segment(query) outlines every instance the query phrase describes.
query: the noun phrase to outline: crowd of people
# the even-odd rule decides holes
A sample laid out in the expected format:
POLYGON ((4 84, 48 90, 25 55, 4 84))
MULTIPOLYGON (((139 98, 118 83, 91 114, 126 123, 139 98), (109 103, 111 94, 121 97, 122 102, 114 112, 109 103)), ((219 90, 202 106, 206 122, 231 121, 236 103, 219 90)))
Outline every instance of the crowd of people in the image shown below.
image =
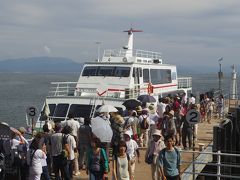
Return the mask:
POLYGON ((112 179, 119 180, 133 180, 134 176, 136 163, 140 163, 140 156, 139 147, 146 147, 145 162, 151 166, 152 180, 180 179, 180 155, 178 147, 182 147, 185 149, 192 149, 192 136, 197 137, 197 125, 193 126, 188 123, 186 116, 188 110, 194 109, 200 112, 201 116, 201 122, 206 121, 210 124, 215 106, 220 118, 223 117, 223 97, 220 95, 216 102, 204 95, 197 106, 195 98, 192 94, 189 99, 184 92, 181 96, 177 94, 173 97, 160 98, 157 103, 153 104, 149 103, 142 103, 142 105, 134 108, 127 108, 123 113, 115 112, 104 112, 96 115, 108 122, 112 130, 113 134, 111 142, 102 142, 92 131, 90 118, 85 118, 83 123, 79 123, 72 114, 68 114, 68 119, 65 123, 57 122, 50 124, 46 120, 41 133, 36 133, 34 137, 29 143, 24 137, 24 128, 19 129, 20 133, 14 133, 11 139, 4 144, 4 152, 9 152, 9 158, 12 152, 17 152, 18 165, 21 173, 21 179, 38 180, 50 180, 50 175, 54 175, 56 180, 70 180, 75 176, 81 176, 80 170, 85 170, 88 175, 90 180, 103 180, 107 178, 112 167, 112 179), (112 162, 110 165, 110 158, 112 162))

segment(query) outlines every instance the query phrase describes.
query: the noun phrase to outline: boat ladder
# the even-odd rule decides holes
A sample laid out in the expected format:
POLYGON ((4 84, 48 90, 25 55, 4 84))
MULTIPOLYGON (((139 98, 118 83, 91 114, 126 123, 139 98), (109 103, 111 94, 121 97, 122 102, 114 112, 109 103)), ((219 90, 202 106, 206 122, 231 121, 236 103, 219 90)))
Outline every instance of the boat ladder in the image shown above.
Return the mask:
POLYGON ((89 118, 93 118, 94 115, 96 111, 96 103, 99 99, 99 96, 94 96, 94 97, 90 99, 90 103, 88 104, 92 105, 91 110, 89 117, 89 118))

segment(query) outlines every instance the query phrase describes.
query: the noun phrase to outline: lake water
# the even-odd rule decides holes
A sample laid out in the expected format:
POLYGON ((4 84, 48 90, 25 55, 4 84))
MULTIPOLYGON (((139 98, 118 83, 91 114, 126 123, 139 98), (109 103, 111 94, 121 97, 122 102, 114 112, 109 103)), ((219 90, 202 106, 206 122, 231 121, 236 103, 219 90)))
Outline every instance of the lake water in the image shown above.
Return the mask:
MULTIPOLYGON (((50 82, 62 82, 66 81, 77 82, 79 75, 79 73, 44 73, 40 74, 32 73, 0 73, 0 121, 3 121, 14 127, 25 126, 26 124, 25 115, 25 111, 27 107, 31 105, 35 106, 40 110, 42 106, 45 98, 47 96, 50 89, 50 82)), ((213 88, 218 90, 218 79, 217 74, 192 74, 193 88, 193 93, 197 92, 202 93, 208 91, 213 88)), ((231 81, 230 80, 230 74, 228 77, 224 77, 223 82, 223 87, 228 94, 231 81)), ((237 84, 240 84, 239 80, 237 84)))

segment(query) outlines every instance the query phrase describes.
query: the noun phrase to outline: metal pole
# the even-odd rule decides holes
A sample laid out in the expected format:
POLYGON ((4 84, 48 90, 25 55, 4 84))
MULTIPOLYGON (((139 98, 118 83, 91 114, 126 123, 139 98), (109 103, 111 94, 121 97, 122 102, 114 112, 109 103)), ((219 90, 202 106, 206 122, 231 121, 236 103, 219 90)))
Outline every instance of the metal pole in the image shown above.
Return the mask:
POLYGON ((97 58, 97 62, 101 61, 100 60, 99 57, 100 59, 100 46, 101 42, 96 42, 98 50, 97 58))
MULTIPOLYGON (((193 152, 192 157, 193 167, 192 165, 193 176, 193 180, 195 180, 195 152, 193 152)), ((193 151, 195 151, 195 139, 194 130, 194 128, 195 130, 194 125, 192 125, 193 139, 193 151)))
MULTIPOLYGON (((221 165, 220 167, 221 163, 221 154, 220 156, 221 151, 219 150, 218 149, 217 162, 217 175, 222 175, 221 174, 221 165)), ((218 176, 217 179, 218 180, 220 180, 220 176, 218 176)))
POLYGON ((223 75, 221 65, 221 61, 224 59, 222 58, 221 58, 217 61, 219 61, 219 70, 218 74, 219 82, 219 89, 221 95, 222 93, 222 81, 223 75))
POLYGON ((30 119, 32 120, 32 138, 34 136, 33 131, 34 131, 34 127, 33 122, 34 122, 34 118, 30 119))

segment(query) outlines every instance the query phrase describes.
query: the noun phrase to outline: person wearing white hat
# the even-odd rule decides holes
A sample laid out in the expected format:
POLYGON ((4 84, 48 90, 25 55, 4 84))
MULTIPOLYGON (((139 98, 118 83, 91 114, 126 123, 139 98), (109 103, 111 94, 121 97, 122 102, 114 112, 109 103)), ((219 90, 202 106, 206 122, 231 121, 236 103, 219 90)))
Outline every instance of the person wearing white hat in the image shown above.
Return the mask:
POLYGON ((132 177, 129 179, 133 179, 134 177, 135 168, 136 160, 136 155, 138 159, 138 164, 140 161, 140 155, 138 147, 138 145, 135 140, 131 139, 131 135, 128 130, 124 133, 124 137, 127 147, 127 153, 129 157, 130 165, 130 173, 132 177))
POLYGON ((148 119, 149 117, 150 126, 148 134, 148 139, 150 140, 152 137, 152 135, 156 128, 156 125, 158 121, 159 117, 156 111, 156 110, 155 106, 151 104, 148 108, 149 108, 149 115, 148 119))
POLYGON ((149 144, 148 148, 145 155, 145 162, 146 162, 151 165, 151 168, 152 180, 156 180, 160 179, 161 176, 159 166, 157 164, 157 159, 160 151, 164 148, 165 148, 165 145, 162 139, 161 131, 156 129, 153 133, 152 135, 152 139, 149 144))

